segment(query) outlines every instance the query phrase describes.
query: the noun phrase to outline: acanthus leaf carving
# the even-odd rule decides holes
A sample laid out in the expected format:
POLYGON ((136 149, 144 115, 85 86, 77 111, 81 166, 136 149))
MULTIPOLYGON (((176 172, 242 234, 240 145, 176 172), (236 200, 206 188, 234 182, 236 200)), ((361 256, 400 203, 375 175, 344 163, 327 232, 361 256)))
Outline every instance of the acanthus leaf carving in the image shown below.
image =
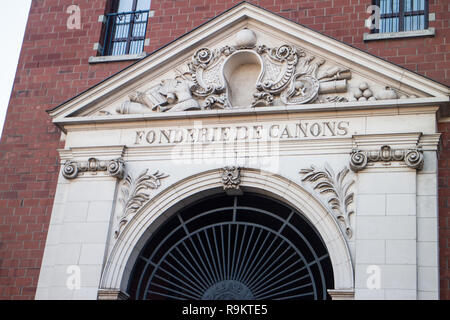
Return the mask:
POLYGON ((253 100, 252 104, 255 105, 259 104, 270 105, 272 104, 274 100, 274 96, 271 93, 262 91, 258 91, 253 94, 253 100))
POLYGON ((118 201, 123 205, 123 210, 121 214, 118 218, 119 222, 115 232, 115 238, 118 238, 122 229, 142 206, 150 200, 150 193, 147 191, 158 189, 161 185, 161 180, 168 177, 169 175, 157 171, 153 174, 148 174, 148 168, 135 178, 130 174, 127 175, 121 189, 121 197, 118 201))
POLYGON ((350 216, 355 212, 350 207, 354 199, 354 193, 350 191, 351 188, 354 183, 354 179, 346 179, 350 170, 346 167, 336 174, 328 164, 325 164, 324 169, 319 169, 312 165, 311 167, 300 171, 303 176, 302 181, 305 182, 309 182, 313 184, 313 189, 317 191, 320 194, 331 194, 331 197, 327 197, 327 202, 331 209, 334 213, 337 220, 343 224, 347 237, 351 238, 353 233, 350 221, 350 216))

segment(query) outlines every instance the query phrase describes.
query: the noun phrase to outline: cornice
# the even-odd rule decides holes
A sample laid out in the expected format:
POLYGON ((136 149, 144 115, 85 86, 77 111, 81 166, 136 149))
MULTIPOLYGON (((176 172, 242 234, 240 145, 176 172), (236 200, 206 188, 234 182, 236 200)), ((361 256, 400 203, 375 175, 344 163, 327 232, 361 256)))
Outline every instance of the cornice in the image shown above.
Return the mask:
POLYGON ((398 109, 398 114, 402 113, 402 108, 408 113, 429 113, 434 110, 436 113, 439 104, 447 102, 449 98, 432 97, 428 98, 404 99, 372 101, 364 101, 337 103, 332 103, 312 104, 296 106, 284 106, 262 107, 248 109, 230 110, 210 110, 182 112, 123 115, 118 115, 91 117, 74 117, 54 119, 53 122, 66 132, 65 126, 82 125, 92 125, 129 123, 132 122, 148 122, 166 120, 195 119, 223 118, 228 117, 258 116, 281 114, 291 115, 311 113, 332 112, 346 112, 345 118, 351 116, 352 111, 359 116, 364 115, 360 111, 369 110, 385 110, 398 109), (408 110, 414 107, 431 107, 433 110, 419 111, 408 110))
POLYGON ((98 158, 104 160, 111 158, 120 158, 124 156, 125 150, 125 145, 116 145, 114 146, 107 146, 85 147, 74 147, 66 149, 59 149, 58 152, 59 152, 61 161, 67 161, 75 159, 80 160, 86 160, 93 157, 98 158))

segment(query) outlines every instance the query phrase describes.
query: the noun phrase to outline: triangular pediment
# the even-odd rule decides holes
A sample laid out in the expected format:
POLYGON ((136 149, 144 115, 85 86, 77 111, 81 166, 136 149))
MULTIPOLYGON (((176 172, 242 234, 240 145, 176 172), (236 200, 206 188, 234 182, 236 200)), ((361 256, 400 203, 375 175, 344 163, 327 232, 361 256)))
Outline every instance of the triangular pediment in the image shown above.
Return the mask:
POLYGON ((57 124, 97 121, 105 122, 158 117, 182 116, 189 112, 193 116, 210 115, 220 111, 231 113, 293 109, 298 110, 349 108, 361 108, 387 106, 440 104, 449 102, 449 88, 443 85, 350 46, 251 4, 242 3, 231 9, 72 99, 49 111, 57 124))

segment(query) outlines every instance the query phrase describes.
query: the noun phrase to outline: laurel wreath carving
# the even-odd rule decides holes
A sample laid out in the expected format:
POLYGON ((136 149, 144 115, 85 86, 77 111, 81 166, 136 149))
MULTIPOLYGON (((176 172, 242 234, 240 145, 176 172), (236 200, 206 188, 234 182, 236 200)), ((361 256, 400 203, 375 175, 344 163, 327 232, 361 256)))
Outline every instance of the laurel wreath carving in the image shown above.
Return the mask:
POLYGON ((328 164, 325 164, 324 169, 320 170, 312 165, 311 167, 300 171, 300 174, 304 175, 302 179, 303 182, 307 181, 313 184, 313 189, 317 191, 320 194, 332 194, 328 199, 328 204, 333 211, 337 220, 341 222, 344 226, 346 235, 351 238, 353 233, 350 222, 350 216, 355 212, 348 207, 353 203, 354 197, 354 193, 349 191, 355 180, 346 178, 350 170, 346 167, 338 173, 336 175, 328 164))
POLYGON ((145 169, 135 180, 129 173, 125 179, 121 191, 122 197, 118 200, 123 206, 123 214, 117 218, 120 219, 115 235, 116 239, 120 234, 121 230, 141 207, 150 200, 149 190, 158 189, 161 185, 161 180, 170 176, 158 171, 153 174, 148 175, 148 169, 145 169))

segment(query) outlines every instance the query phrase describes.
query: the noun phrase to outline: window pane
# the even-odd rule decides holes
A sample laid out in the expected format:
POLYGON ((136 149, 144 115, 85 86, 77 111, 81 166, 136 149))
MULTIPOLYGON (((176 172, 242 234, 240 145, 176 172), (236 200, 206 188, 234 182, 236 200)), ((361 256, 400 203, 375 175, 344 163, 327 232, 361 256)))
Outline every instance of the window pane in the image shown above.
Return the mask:
POLYGON ((388 0, 381 0, 380 3, 380 12, 381 14, 385 14, 387 10, 388 0))
POLYGON ((404 26, 403 31, 408 31, 419 30, 424 29, 425 25, 425 14, 419 14, 418 15, 419 11, 424 11, 425 7, 425 0, 404 0, 404 10, 405 14, 404 21, 404 26))
POLYGON ((398 32, 399 30, 399 19, 396 17, 392 18, 385 18, 381 20, 380 25, 380 32, 384 33, 393 32, 398 32))
POLYGON ((404 31, 408 31, 413 30, 412 27, 412 22, 413 20, 411 16, 407 16, 406 18, 405 16, 404 23, 404 31))
POLYGON ((393 18, 393 27, 392 32, 398 32, 399 30, 399 19, 397 18, 393 18))
POLYGON ((143 13, 139 14, 136 14, 135 17, 134 25, 132 35, 134 37, 144 37, 146 32, 146 27, 147 23, 148 15, 147 13, 143 13))
POLYGON ((420 29, 425 29, 425 16, 421 16, 420 19, 421 17, 420 22, 420 29))
POLYGON ((424 10, 425 8, 425 0, 403 0, 404 2, 404 10, 405 12, 414 11, 424 10))
POLYGON ((419 4, 418 9, 420 10, 424 10, 425 8, 425 0, 418 0, 419 4))
POLYGON ((404 0, 404 10, 407 12, 412 10, 412 0, 404 0))
POLYGON ((138 40, 140 41, 132 41, 130 44, 130 49, 129 54, 138 54, 142 52, 143 51, 144 41, 142 40, 138 40))
POLYGON ((126 52, 126 42, 114 42, 112 50, 111 55, 124 55, 126 52))
POLYGON ((116 23, 115 34, 114 39, 120 38, 126 38, 128 37, 130 22, 130 15, 119 15, 116 19, 116 23))
POLYGON ((392 11, 390 12, 394 13, 398 13, 400 9, 399 6, 400 6, 399 1, 401 0, 394 0, 389 2, 392 2, 391 9, 392 11))
MULTIPOLYGON (((399 11, 399 7, 400 3, 398 2, 401 0, 380 0, 380 13, 383 14, 398 13, 399 11)), ((405 0, 403 1, 407 1, 409 0, 405 0)))
POLYGON ((143 10, 149 10, 150 8, 151 0, 138 0, 137 6, 136 10, 138 11, 143 10))
POLYGON ((119 1, 118 12, 127 12, 132 11, 133 4, 133 0, 121 0, 119 1))
POLYGON ((379 0, 380 12, 382 16, 381 19, 379 32, 381 33, 418 30, 424 29, 426 21, 425 12, 427 3, 423 0, 379 0), (400 24, 403 27, 400 29, 400 24), (402 18, 402 21, 398 20, 402 18))

